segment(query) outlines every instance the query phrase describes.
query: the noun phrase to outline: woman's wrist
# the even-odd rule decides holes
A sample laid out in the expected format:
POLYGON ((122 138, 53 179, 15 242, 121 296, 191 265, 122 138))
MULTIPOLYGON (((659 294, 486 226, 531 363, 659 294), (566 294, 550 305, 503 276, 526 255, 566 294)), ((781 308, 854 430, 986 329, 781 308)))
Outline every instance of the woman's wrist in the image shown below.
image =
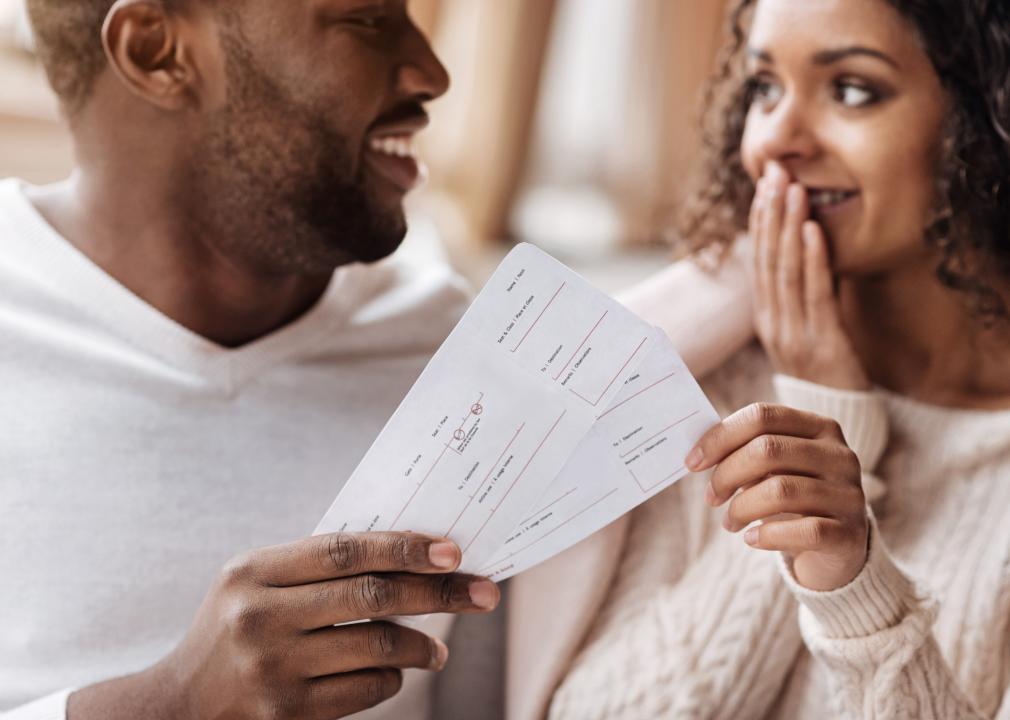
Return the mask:
POLYGON ((785 581, 807 615, 818 635, 832 639, 852 639, 869 636, 896 626, 922 604, 922 599, 913 582, 895 563, 881 540, 875 521, 871 514, 867 559, 861 571, 849 584, 829 592, 819 592, 807 589, 796 580, 788 557, 780 556, 780 567, 785 581))

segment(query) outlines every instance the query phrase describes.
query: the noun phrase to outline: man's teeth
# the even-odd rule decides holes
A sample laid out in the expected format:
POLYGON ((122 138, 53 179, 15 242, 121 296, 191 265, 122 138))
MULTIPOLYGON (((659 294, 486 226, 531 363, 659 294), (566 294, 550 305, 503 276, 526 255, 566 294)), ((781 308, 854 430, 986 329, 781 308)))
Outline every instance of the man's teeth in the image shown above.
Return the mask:
POLYGON ((408 157, 412 158, 416 157, 412 145, 411 140, 409 136, 387 136, 371 138, 369 142, 369 148, 375 152, 398 157, 408 157))
POLYGON ((811 207, 821 207, 840 203, 852 196, 854 193, 850 191, 836 190, 824 190, 822 191, 811 191, 809 195, 809 199, 811 207))

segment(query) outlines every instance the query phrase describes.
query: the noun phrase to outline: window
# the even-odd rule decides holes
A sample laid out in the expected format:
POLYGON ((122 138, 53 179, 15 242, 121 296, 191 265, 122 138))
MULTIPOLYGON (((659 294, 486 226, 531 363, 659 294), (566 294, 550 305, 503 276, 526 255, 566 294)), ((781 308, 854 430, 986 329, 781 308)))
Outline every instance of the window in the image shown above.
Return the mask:
POLYGON ((24 0, 0 0, 0 45, 26 48, 30 45, 28 25, 24 4, 24 0))

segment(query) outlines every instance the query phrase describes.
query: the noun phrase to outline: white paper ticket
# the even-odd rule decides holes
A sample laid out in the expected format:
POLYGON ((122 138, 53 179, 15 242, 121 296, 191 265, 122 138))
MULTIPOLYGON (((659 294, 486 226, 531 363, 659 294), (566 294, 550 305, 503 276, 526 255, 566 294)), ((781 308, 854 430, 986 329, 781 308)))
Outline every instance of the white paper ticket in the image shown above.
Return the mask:
POLYGON ((406 530, 449 537, 463 549, 462 571, 504 578, 540 562, 584 538, 684 475, 683 458, 691 443, 719 419, 664 335, 551 257, 530 245, 520 245, 507 256, 459 323, 429 363, 316 528, 316 533, 341 531, 406 530))

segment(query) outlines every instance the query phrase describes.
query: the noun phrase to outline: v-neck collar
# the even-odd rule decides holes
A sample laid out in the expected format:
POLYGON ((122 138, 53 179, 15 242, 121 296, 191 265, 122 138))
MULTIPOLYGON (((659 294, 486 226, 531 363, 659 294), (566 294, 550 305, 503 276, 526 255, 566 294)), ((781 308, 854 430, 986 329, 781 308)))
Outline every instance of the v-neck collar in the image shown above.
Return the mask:
POLYGON ((25 182, 10 180, 0 184, 0 202, 13 226, 9 238, 2 239, 4 252, 16 260, 21 271, 30 273, 35 283, 44 287, 48 292, 99 321, 107 331, 127 341, 136 349, 155 356, 179 370, 196 376, 227 394, 235 393, 262 372, 297 355, 343 327, 359 295, 366 290, 367 279, 353 266, 338 269, 324 294, 311 309, 291 323, 257 340, 237 348, 224 347, 186 328, 139 297, 102 269, 55 230, 28 199, 25 182))

